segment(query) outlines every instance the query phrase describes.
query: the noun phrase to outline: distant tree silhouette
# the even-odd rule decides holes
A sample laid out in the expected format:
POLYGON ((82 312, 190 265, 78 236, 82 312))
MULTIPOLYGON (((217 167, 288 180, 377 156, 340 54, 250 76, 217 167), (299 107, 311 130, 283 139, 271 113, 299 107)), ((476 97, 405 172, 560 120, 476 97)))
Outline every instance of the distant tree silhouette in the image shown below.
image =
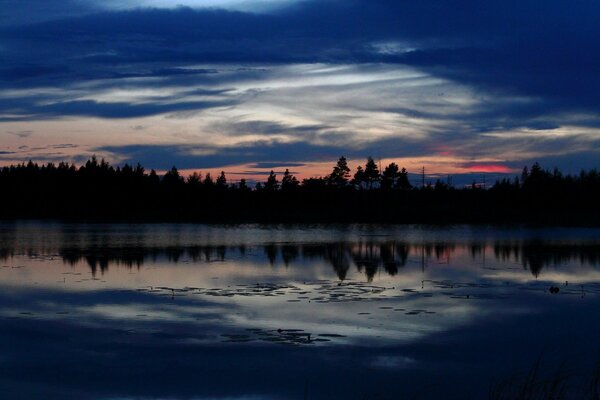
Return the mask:
POLYGON ((207 173, 204 179, 203 184, 205 188, 209 189, 213 187, 214 187, 215 183, 210 173, 207 173))
POLYGON ((411 188, 412 186, 408 178, 408 173, 406 169, 402 168, 399 174, 396 184, 397 184, 397 188, 404 190, 412 189, 411 188))
POLYGON ((201 182, 201 175, 197 172, 193 172, 189 177, 188 175, 187 181, 188 185, 193 186, 191 187, 196 187, 200 186, 201 182))
MULTIPOLYGON (((94 156, 79 167, 65 162, 38 165, 32 161, 0 168, 0 189, 5 195, 0 197, 0 218, 8 219, 25 218, 156 220, 295 222, 378 222, 439 223, 500 222, 600 225, 600 175, 597 170, 583 171, 575 175, 565 174, 557 169, 546 170, 536 163, 513 179, 503 178, 489 188, 474 182, 471 186, 453 187, 450 182, 439 180, 423 189, 411 187, 406 170, 391 162, 380 176, 376 163, 369 157, 366 166, 357 168, 352 185, 340 184, 347 178, 342 157, 332 169, 343 179, 332 179, 332 175, 304 179, 301 184, 288 169, 283 175, 280 191, 276 174, 272 170, 266 182, 259 182, 253 191, 243 179, 238 185, 229 185, 223 172, 214 183, 210 174, 193 173, 185 180, 174 166, 161 177, 152 169, 149 173, 140 165, 126 164, 114 167, 94 156)), ((389 268, 394 268, 394 260, 390 260, 389 268)))
POLYGON ((438 191, 449 190, 450 188, 450 186, 446 183, 439 179, 437 179, 434 185, 434 190, 438 191))
POLYGON ((372 189, 375 184, 379 183, 381 179, 379 170, 375 162, 372 157, 368 157, 367 164, 366 162, 364 173, 365 180, 367 184, 369 189, 372 189))
POLYGON ((343 156, 341 156, 334 167, 330 175, 326 178, 329 185, 340 187, 346 186, 348 184, 350 175, 350 168, 348 167, 346 158, 343 156))
POLYGON ((288 191, 297 189, 299 185, 299 182, 294 175, 292 175, 289 171, 289 169, 286 169, 283 175, 283 177, 281 183, 281 189, 284 191, 288 191))
POLYGON ((158 176, 158 175, 154 169, 152 169, 149 175, 149 181, 152 186, 155 187, 157 186, 160 180, 160 179, 158 176))
POLYGON ((528 179, 529 175, 529 171, 527 166, 524 166, 524 167, 521 174, 521 182, 523 183, 528 179))
POLYGON ((216 186, 221 189, 223 189, 227 188, 227 180, 224 171, 221 171, 220 175, 217 179, 216 182, 216 186))
POLYGON ((268 178, 264 186, 264 190, 272 192, 277 190, 279 187, 279 183, 273 170, 271 170, 268 178))
POLYGON ((308 189, 306 190, 315 191, 319 191, 323 190, 326 186, 326 180, 322 178, 316 178, 312 177, 314 178, 308 178, 303 180, 302 185, 302 187, 308 189))
POLYGON ((184 183, 184 178, 180 176, 179 172, 175 166, 173 166, 170 170, 166 172, 164 176, 163 175, 162 183, 167 186, 176 186, 184 183))
POLYGON ((395 189, 398 185, 398 181, 400 177, 400 174, 398 165, 392 162, 385 168, 382 174, 381 179, 381 187, 386 190, 395 189))
POLYGON ((352 183, 360 188, 364 188, 365 182, 366 184, 366 177, 365 172, 362 166, 359 165, 355 174, 354 175, 352 183))

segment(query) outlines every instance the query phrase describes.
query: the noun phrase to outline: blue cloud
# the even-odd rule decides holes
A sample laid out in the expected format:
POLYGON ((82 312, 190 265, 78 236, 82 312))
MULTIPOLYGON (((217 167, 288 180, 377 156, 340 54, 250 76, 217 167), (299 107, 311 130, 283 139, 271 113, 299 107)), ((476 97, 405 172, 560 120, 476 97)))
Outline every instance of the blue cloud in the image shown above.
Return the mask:
MULTIPOLYGON (((531 0, 516 2, 488 3, 466 0, 457 5, 452 1, 428 0, 419 2, 376 0, 365 2, 314 1, 302 2, 273 14, 254 14, 221 10, 165 9, 141 9, 95 13, 0 29, 6 49, 3 58, 5 66, 0 75, 5 84, 19 80, 35 79, 46 75, 59 80, 92 79, 114 74, 115 67, 133 63, 163 62, 172 65, 179 63, 302 62, 386 62, 413 65, 438 75, 480 87, 542 97, 558 102, 563 109, 597 109, 600 80, 594 72, 600 67, 600 45, 596 40, 600 31, 593 16, 600 14, 600 5, 593 2, 569 4, 559 1, 539 2, 531 0), (373 42, 405 42, 413 50, 396 55, 374 51, 373 42)), ((176 68, 166 68, 159 73, 171 76, 187 72, 176 68)))
MULTIPOLYGON (((143 8, 108 12, 99 2, 90 1, 70 12, 71 2, 48 7, 36 0, 26 13, 15 1, 9 0, 0 17, 13 22, 0 26, 1 47, 0 90, 45 87, 68 89, 84 83, 90 92, 102 87, 117 88, 122 80, 130 87, 203 86, 180 94, 177 103, 167 103, 158 98, 146 103, 109 103, 56 96, 41 104, 40 99, 4 96, 0 101, 1 122, 74 116, 92 116, 104 118, 138 117, 236 104, 238 99, 221 86, 234 88, 237 81, 252 76, 260 78, 261 72, 237 67, 244 64, 340 63, 406 65, 469 87, 486 97, 485 101, 461 114, 446 115, 435 110, 397 110, 399 114, 435 120, 451 120, 447 129, 438 139, 456 144, 480 137, 481 133, 524 128, 543 131, 565 125, 600 128, 600 77, 596 72, 600 67, 600 27, 595 19, 600 13, 600 3, 591 1, 572 4, 557 0, 549 0, 542 5, 536 0, 497 2, 434 0, 413 1, 381 0, 359 1, 316 0, 302 1, 266 14, 210 9, 177 8, 173 9, 143 8), (221 74, 222 64, 238 70, 221 74), (202 101, 187 99, 197 95, 210 97, 202 101), (513 102, 513 98, 526 98, 527 102, 513 102)), ((289 146, 276 145, 293 162, 304 162, 299 151, 315 152, 311 160, 351 153, 351 138, 345 138, 347 145, 324 146, 303 144, 314 132, 325 133, 327 125, 285 126, 276 121, 251 121, 230 125, 230 133, 251 131, 265 135, 281 133, 306 140, 289 146)), ((275 162, 268 150, 254 149, 259 156, 251 157, 243 147, 225 150, 225 158, 205 157, 200 166, 214 166, 245 162, 275 162)), ((362 149, 361 157, 366 153, 399 155, 394 146, 362 149)), ((400 152, 404 156, 419 153, 428 146, 412 144, 400 152)), ((169 154, 184 154, 184 163, 198 163, 198 158, 190 158, 180 149, 170 148, 169 154)), ((153 158, 140 148, 133 152, 143 158, 153 158)), ((541 147, 559 145, 546 140, 541 147)), ((394 112, 383 105, 377 105, 383 111, 394 112)))
POLYGON ((178 112, 191 111, 197 111, 209 108, 228 106, 235 104, 235 99, 198 101, 162 102, 149 102, 140 104, 124 102, 100 102, 92 100, 69 100, 46 104, 40 104, 38 95, 17 100, 0 100, 0 107, 10 110, 15 114, 8 116, 0 116, 0 122, 27 121, 49 119, 67 116, 81 116, 107 118, 115 119, 141 117, 178 112))
POLYGON ((93 150, 98 152, 115 154, 126 162, 132 163, 139 162, 149 168, 162 169, 167 169, 174 165, 183 169, 195 169, 216 168, 249 163, 253 163, 255 168, 275 166, 293 166, 304 163, 318 161, 333 162, 342 155, 351 158, 364 158, 368 155, 384 158, 389 157, 395 157, 400 154, 407 155, 420 155, 428 151, 422 144, 408 140, 402 141, 395 139, 383 139, 362 146, 339 145, 322 145, 305 142, 260 141, 233 146, 201 145, 140 145, 106 146, 99 147, 93 150))

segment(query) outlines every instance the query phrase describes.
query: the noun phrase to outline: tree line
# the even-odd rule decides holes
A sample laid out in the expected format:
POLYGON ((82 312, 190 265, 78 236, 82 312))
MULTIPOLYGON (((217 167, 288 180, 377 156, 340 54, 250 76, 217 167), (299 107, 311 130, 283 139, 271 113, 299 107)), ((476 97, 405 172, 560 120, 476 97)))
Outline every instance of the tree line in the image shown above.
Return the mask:
POLYGON ((194 173, 184 178, 175 166, 161 176, 154 170, 147 171, 142 165, 111 166, 108 162, 93 157, 80 166, 63 162, 40 165, 30 162, 0 168, 0 217, 5 219, 36 218, 107 220, 163 220, 221 222, 377 222, 410 223, 517 223, 578 224, 600 224, 600 175, 597 170, 582 171, 575 175, 543 169, 538 163, 524 168, 520 176, 499 180, 488 189, 476 184, 458 188, 440 180, 416 186, 411 185, 407 170, 392 162, 381 170, 371 157, 352 174, 345 158, 341 156, 327 176, 299 180, 287 169, 280 177, 272 170, 265 181, 251 185, 244 179, 231 184, 223 171, 216 177, 194 173))

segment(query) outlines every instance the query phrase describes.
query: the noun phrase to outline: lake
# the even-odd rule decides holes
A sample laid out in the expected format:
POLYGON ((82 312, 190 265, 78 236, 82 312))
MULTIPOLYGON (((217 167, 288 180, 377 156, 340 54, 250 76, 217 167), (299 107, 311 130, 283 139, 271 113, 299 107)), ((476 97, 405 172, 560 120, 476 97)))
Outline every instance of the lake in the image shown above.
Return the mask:
POLYGON ((422 399, 515 398, 517 391, 527 398, 563 390, 567 398, 593 398, 600 360, 600 229, 584 228, 536 228, 334 225, 329 226, 140 224, 75 224, 42 222, 0 223, 0 397, 10 399, 422 399))

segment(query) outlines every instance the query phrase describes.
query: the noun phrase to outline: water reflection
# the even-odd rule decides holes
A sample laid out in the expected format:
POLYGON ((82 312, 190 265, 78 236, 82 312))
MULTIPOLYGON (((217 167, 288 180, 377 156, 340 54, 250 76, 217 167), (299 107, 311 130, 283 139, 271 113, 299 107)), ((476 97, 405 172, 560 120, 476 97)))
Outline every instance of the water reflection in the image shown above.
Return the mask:
POLYGON ((436 229, 421 227, 223 227, 160 225, 79 225, 26 223, 0 226, 0 385, 10 398, 85 399, 310 399, 485 398, 493 383, 528 370, 541 353, 550 367, 567 361, 574 375, 586 376, 597 359, 600 324, 594 316, 600 306, 600 231, 586 230, 499 230, 467 227, 436 229))
POLYGON ((111 264, 138 268, 149 262, 165 260, 171 263, 185 262, 202 263, 223 262, 230 259, 242 261, 249 258, 256 260, 257 252, 262 253, 265 263, 274 266, 280 263, 287 266, 308 261, 326 261, 341 281, 345 280, 350 269, 354 268, 365 275, 370 282, 380 270, 394 277, 407 263, 411 257, 420 262, 423 269, 431 262, 438 264, 450 264, 452 258, 470 255, 470 261, 484 263, 491 260, 511 265, 519 264, 538 278, 545 267, 578 263, 596 267, 600 262, 600 245, 593 243, 582 244, 574 243, 546 243, 539 241, 484 243, 478 242, 462 245, 446 243, 432 243, 418 244, 394 241, 377 242, 371 241, 359 241, 355 243, 340 242, 329 243, 285 244, 269 243, 262 245, 246 246, 204 245, 173 247, 101 247, 97 246, 81 247, 70 246, 57 248, 15 247, 0 247, 0 260, 5 262, 19 255, 25 255, 31 258, 61 258, 65 264, 74 265, 85 261, 95 276, 99 272, 106 273, 111 264))

